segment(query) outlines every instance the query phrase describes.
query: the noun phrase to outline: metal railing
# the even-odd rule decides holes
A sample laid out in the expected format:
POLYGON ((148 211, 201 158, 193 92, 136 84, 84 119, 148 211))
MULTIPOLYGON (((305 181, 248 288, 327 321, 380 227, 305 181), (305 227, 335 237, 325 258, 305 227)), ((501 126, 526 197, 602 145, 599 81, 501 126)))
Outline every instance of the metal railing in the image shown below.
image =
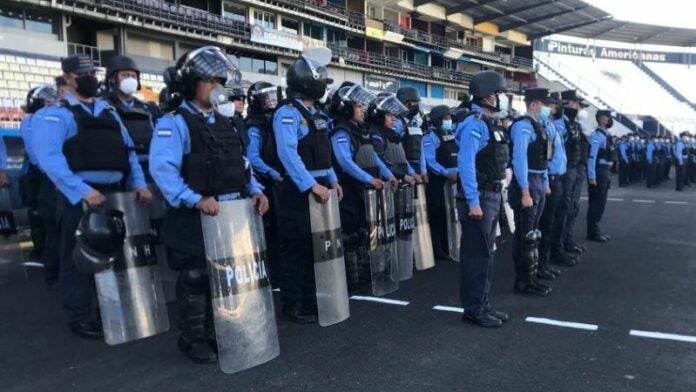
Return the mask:
POLYGON ((100 50, 96 47, 75 43, 67 42, 67 47, 68 55, 83 54, 87 55, 99 66, 101 66, 100 50))

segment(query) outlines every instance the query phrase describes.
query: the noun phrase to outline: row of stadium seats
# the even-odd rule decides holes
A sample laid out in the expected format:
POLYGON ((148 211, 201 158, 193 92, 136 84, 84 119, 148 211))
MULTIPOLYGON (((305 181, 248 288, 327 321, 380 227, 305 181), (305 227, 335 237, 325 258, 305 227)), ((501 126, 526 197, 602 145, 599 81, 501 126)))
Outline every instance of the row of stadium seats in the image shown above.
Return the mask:
POLYGON ((696 68, 692 68, 688 65, 682 64, 656 63, 645 62, 644 65, 647 65, 651 70, 655 72, 692 103, 696 103, 696 87, 696 68))
POLYGON ((696 112, 687 104, 679 101, 630 61, 619 60, 597 59, 578 56, 541 53, 546 60, 547 64, 590 95, 600 98, 617 111, 628 114, 645 115, 651 115, 658 118, 665 117, 696 119, 696 112))
MULTIPOLYGON (((61 74, 60 63, 59 59, 49 60, 28 56, 22 56, 6 54, 0 54, 0 129, 16 129, 24 114, 20 108, 24 103, 27 93, 30 89, 40 84, 47 84, 54 85, 55 77, 61 74)), ((141 83, 143 87, 141 98, 154 101, 161 90, 165 87, 162 74, 158 74, 143 72, 141 76, 141 83)), ((100 68, 99 75, 101 79, 104 75, 104 68, 100 68)))

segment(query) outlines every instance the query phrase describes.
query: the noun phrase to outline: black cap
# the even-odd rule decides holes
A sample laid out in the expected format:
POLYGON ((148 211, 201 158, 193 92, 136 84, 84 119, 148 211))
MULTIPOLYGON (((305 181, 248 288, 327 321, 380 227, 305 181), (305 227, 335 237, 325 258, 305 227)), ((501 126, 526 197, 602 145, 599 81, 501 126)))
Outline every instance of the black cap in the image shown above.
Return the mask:
POLYGON ((545 104, 557 104, 555 105, 562 104, 560 100, 553 98, 549 96, 549 90, 545 88, 531 88, 526 90, 525 91, 525 101, 540 101, 545 104))
POLYGON ((67 83, 65 79, 61 76, 57 76, 56 78, 55 76, 55 81, 56 87, 65 86, 67 85, 67 83))
POLYGON ((84 54, 77 54, 67 57, 63 58, 61 61, 61 68, 64 73, 73 73, 78 74, 92 72, 98 70, 92 59, 88 56, 84 54))
POLYGON ((567 90, 561 92, 561 98, 564 102, 563 103, 565 104, 569 102, 574 101, 579 102, 580 106, 585 108, 590 106, 588 102, 578 95, 576 90, 567 90))
POLYGON ((596 112, 596 116, 597 120, 600 116, 606 116, 610 118, 612 117, 612 112, 609 110, 599 110, 596 112))

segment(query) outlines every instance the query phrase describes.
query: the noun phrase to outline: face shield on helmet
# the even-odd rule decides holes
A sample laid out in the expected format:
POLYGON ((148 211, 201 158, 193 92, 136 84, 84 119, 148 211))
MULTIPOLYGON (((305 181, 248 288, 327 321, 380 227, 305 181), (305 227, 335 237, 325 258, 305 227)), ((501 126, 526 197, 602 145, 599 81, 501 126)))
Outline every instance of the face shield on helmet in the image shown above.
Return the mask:
POLYGON ((379 111, 383 111, 392 114, 396 116, 400 116, 404 115, 408 112, 408 108, 394 95, 387 95, 389 96, 380 97, 375 101, 376 105, 375 109, 379 111))
POLYGON ((30 91, 27 97, 25 111, 29 113, 33 113, 37 111, 47 105, 51 105, 57 101, 57 91, 53 87, 46 85, 43 85, 36 87, 30 91))
POLYGON ((356 84, 355 85, 343 87, 338 90, 337 93, 340 99, 345 102, 349 102, 353 104, 362 105, 366 107, 376 99, 375 95, 360 85, 356 84))
POLYGON ((222 52, 219 48, 212 46, 204 46, 188 53, 183 61, 178 67, 178 71, 182 77, 197 77, 203 80, 210 80, 217 79, 221 80, 223 84, 238 84, 241 80, 241 73, 222 52))
POLYGON ((254 99, 263 110, 272 110, 276 108, 278 103, 278 88, 275 86, 271 86, 259 90, 252 93, 254 99))

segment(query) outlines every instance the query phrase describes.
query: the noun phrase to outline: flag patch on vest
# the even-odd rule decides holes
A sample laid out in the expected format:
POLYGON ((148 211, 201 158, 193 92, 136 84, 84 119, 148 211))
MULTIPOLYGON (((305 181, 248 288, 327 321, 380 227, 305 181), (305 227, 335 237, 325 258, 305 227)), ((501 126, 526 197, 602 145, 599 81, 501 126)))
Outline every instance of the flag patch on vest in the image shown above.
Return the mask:
POLYGON ((162 129, 157 131, 157 136, 162 137, 169 137, 172 135, 172 131, 168 129, 162 129))
POLYGON ((294 119, 291 117, 283 117, 281 121, 284 124, 292 124, 294 123, 294 119))

